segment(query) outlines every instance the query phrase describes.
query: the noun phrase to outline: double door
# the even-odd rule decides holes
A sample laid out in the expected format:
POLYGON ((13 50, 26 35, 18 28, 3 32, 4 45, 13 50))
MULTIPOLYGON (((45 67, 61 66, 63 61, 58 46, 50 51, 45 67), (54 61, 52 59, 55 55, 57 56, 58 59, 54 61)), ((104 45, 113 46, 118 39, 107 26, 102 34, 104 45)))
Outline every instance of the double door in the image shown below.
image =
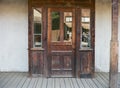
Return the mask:
POLYGON ((81 8, 60 8, 56 7, 58 8, 35 8, 31 10, 32 15, 29 16, 30 21, 29 28, 30 26, 29 35, 29 58, 30 56, 29 65, 29 70, 31 74, 40 74, 45 75, 51 77, 74 77, 76 76, 81 77, 85 77, 92 76, 94 72, 94 38, 95 40, 94 31, 94 9, 93 11, 88 8, 83 9, 81 8))

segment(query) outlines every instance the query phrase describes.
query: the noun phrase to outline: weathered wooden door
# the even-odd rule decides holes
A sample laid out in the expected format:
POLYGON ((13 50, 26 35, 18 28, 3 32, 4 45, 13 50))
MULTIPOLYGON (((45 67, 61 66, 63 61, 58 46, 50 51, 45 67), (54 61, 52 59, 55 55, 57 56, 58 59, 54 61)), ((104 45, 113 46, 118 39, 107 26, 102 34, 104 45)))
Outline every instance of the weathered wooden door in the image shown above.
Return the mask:
POLYGON ((56 75, 62 77, 74 77, 74 75, 78 77, 91 77, 94 73, 94 65, 95 39, 95 0, 27 0, 30 2, 28 3, 29 9, 28 7, 29 13, 29 31, 28 29, 29 34, 28 38, 29 44, 28 51, 29 49, 29 70, 30 74, 41 74, 47 77, 50 76, 54 76, 56 75))
POLYGON ((77 18, 76 22, 77 20, 76 25, 77 27, 76 32, 76 76, 81 77, 92 77, 94 73, 94 48, 95 50, 94 45, 95 34, 94 25, 94 10, 92 10, 89 8, 81 8, 76 10, 76 16, 77 14, 76 18, 77 18))
POLYGON ((53 8, 49 8, 48 11, 48 56, 49 68, 50 76, 58 76, 69 77, 73 77, 74 75, 74 61, 75 57, 74 59, 75 45, 75 9, 63 8, 65 9, 61 8, 56 8, 58 9, 53 8))

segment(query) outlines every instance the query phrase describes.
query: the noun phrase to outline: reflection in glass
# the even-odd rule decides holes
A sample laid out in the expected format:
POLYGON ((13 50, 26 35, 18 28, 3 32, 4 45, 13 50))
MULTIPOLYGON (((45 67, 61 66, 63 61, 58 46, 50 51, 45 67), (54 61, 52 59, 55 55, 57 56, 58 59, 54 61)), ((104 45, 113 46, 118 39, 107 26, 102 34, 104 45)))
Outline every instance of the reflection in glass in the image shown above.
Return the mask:
POLYGON ((33 33, 34 40, 33 38, 34 43, 34 47, 42 47, 42 40, 41 42, 42 38, 41 35, 42 37, 42 11, 39 7, 39 9, 35 9, 33 10, 34 12, 33 11, 34 15, 34 35, 33 33))
POLYGON ((52 23, 52 41, 60 41, 60 12, 53 12, 51 13, 52 23))
POLYGON ((91 46, 91 38, 90 34, 91 36, 90 31, 90 9, 82 9, 81 12, 82 17, 81 18, 81 27, 82 25, 81 34, 82 32, 81 37, 81 48, 85 48, 83 47, 90 48, 91 46))
POLYGON ((72 37, 72 12, 64 12, 64 41, 68 41, 66 42, 70 41, 71 43, 72 37))
POLYGON ((34 39, 35 43, 34 41, 35 47, 41 47, 41 35, 34 35, 34 39))
POLYGON ((82 22, 90 22, 90 17, 82 17, 82 22))

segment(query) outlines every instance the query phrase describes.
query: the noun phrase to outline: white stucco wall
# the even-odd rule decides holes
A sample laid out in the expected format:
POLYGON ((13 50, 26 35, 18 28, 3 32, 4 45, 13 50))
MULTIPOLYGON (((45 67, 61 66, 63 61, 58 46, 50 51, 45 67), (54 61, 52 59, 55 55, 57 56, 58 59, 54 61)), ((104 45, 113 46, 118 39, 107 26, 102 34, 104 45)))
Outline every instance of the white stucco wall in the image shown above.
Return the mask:
MULTIPOLYGON (((0 0, 0 71, 28 71, 28 50, 27 52, 28 44, 28 13, 27 4, 27 0, 0 0)), ((95 45, 95 65, 96 71, 108 72, 109 70, 110 49, 111 30, 111 3, 110 5, 111 0, 96 0, 96 25, 95 30, 96 28, 95 34, 96 32, 95 45)), ((120 31, 119 32, 119 41, 120 39, 120 31)), ((119 20, 119 25, 120 23, 120 18, 119 20)), ((119 63, 120 65, 120 60, 119 59, 119 63)), ((119 67, 119 72, 120 70, 120 66, 119 67)), ((118 28, 120 29, 120 27, 118 28)), ((120 51, 120 48, 119 49, 120 51)))
MULTIPOLYGON (((110 60, 110 48, 111 32, 111 23, 112 25, 111 20, 112 20, 111 17, 112 16, 111 12, 112 14, 111 7, 112 9, 111 4, 111 0, 96 0, 96 11, 95 9, 96 13, 96 19, 95 17, 96 21, 95 34, 96 35, 95 42, 95 67, 96 71, 107 72, 109 72, 110 60)), ((120 14, 119 15, 119 45, 120 43, 120 14)), ((120 52, 119 53, 119 66, 118 68, 120 72, 120 52)), ((120 9, 119 9, 119 13, 120 13, 120 9)), ((120 8, 120 4, 119 7, 120 8)), ((119 50, 120 51, 120 47, 119 50)))
POLYGON ((96 0, 96 11, 95 9, 96 13, 96 19, 95 17, 96 21, 95 34, 96 35, 95 42, 95 65, 96 71, 104 71, 102 72, 107 71, 108 73, 109 69, 109 65, 110 53, 110 47, 111 31, 111 4, 108 2, 96 0))
POLYGON ((27 0, 0 0, 0 71, 28 71, 28 50, 27 52, 28 44, 28 13, 27 4, 27 0))

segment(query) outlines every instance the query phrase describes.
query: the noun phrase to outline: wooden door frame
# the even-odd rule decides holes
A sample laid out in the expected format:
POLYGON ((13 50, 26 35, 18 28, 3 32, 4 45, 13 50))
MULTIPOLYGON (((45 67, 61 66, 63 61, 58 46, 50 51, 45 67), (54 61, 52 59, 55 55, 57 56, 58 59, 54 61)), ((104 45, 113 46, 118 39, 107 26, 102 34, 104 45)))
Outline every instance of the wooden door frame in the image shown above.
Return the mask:
MULTIPOLYGON (((48 16, 46 15, 47 13, 47 9, 50 7, 63 7, 67 8, 66 7, 70 8, 70 7, 74 8, 72 7, 77 8, 82 8, 80 7, 84 8, 88 8, 87 7, 92 9, 92 22, 93 24, 91 26, 93 33, 92 31, 92 36, 95 36, 95 29, 94 31, 95 27, 95 0, 88 0, 88 2, 76 1, 69 1, 69 2, 62 0, 59 2, 57 2, 58 0, 54 2, 51 0, 47 1, 33 0, 28 0, 28 49, 29 53, 28 51, 29 63, 29 73, 31 77, 33 73, 32 72, 33 67, 32 62, 31 53, 31 49, 33 45, 32 44, 32 39, 31 41, 32 35, 32 29, 33 31, 32 23, 33 15, 32 8, 35 7, 40 8, 41 6, 44 10, 43 17, 44 15, 44 25, 43 23, 44 31, 45 31, 44 34, 44 39, 43 37, 44 41, 44 46, 46 46, 46 47, 44 47, 44 71, 45 77, 48 77, 49 73, 48 72, 48 67, 49 67, 47 63, 47 61, 48 51, 47 51, 49 47, 47 47, 47 41, 48 40, 47 37, 47 28, 46 24, 47 26, 47 22, 48 16)), ((95 39, 92 39, 93 45, 93 49, 94 47, 94 45, 95 39)))
MULTIPOLYGON (((65 7, 67 8, 60 7, 56 7, 58 8, 51 7, 53 8, 48 8, 48 62, 52 62, 50 61, 51 59, 52 54, 51 51, 51 47, 50 49, 51 45, 59 45, 60 44, 65 45, 63 44, 67 45, 65 44, 71 44, 73 49, 72 50, 73 55, 72 58, 72 63, 73 61, 72 67, 73 71, 72 72, 73 77, 75 77, 75 68, 74 64, 75 60, 74 61, 75 57, 74 59, 75 55, 75 29, 76 31, 75 26, 75 8, 71 8, 65 7), (72 25, 72 41, 71 42, 67 42, 67 43, 63 41, 63 35, 62 36, 62 38, 60 42, 53 42, 55 43, 51 42, 51 23, 52 25, 50 18, 51 20, 51 13, 50 15, 51 11, 60 11, 61 12, 62 10, 62 14, 63 12, 72 12, 72 22, 73 20, 72 25)), ((63 31, 64 28, 63 27, 64 20, 63 20, 63 13, 62 15, 62 17, 60 17, 61 22, 60 23, 60 31, 63 31)), ((48 68, 49 72, 49 76, 51 76, 51 70, 50 70, 51 68, 50 64, 52 63, 49 64, 49 70, 48 68)), ((63 32, 60 34, 64 34, 63 32)), ((69 53, 68 54, 69 56, 69 53)))

